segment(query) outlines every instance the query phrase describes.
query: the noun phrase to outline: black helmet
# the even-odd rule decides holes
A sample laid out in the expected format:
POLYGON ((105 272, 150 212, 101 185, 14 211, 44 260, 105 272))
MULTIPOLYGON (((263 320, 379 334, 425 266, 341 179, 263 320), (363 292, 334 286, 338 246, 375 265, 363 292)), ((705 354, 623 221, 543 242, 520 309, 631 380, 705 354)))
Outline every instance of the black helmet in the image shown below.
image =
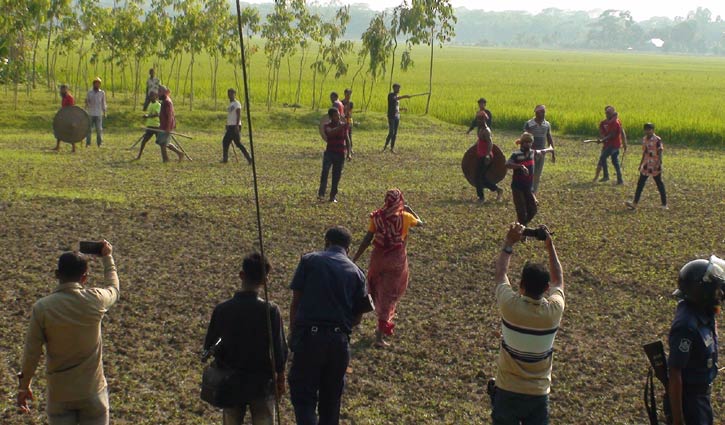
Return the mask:
POLYGON ((722 291, 725 290, 725 261, 713 255, 709 260, 699 259, 691 261, 686 264, 680 269, 678 279, 678 288, 673 294, 679 298, 683 299, 703 308, 715 306, 721 303, 723 295, 722 291), (718 288, 721 292, 718 296, 717 292, 718 288))

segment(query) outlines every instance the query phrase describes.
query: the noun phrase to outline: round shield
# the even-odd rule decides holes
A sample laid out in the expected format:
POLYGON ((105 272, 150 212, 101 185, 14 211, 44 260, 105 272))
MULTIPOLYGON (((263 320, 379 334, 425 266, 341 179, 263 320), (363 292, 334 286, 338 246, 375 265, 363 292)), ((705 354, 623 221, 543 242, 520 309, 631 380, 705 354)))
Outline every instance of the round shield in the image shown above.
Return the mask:
MULTIPOLYGON (((498 146, 494 144, 492 147, 492 161, 486 173, 487 180, 494 184, 503 180, 507 173, 506 160, 502 152, 498 146)), ((465 177, 469 183, 475 187, 476 170, 478 162, 478 158, 476 148, 476 144, 473 144, 466 152, 463 157, 461 165, 465 177)))
POLYGON ((53 121, 53 128, 56 139, 66 142, 71 143, 79 142, 85 138, 90 128, 90 120, 87 112, 83 109, 75 105, 61 108, 56 114, 53 121))

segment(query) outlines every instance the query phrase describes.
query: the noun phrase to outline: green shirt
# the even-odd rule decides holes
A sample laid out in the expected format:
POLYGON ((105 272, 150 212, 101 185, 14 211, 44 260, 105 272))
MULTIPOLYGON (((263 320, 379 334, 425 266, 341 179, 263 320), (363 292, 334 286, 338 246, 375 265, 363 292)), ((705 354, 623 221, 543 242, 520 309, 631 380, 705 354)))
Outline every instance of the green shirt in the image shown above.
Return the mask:
POLYGON ((160 127, 160 121, 159 116, 161 108, 160 102, 156 101, 149 104, 147 110, 147 115, 156 115, 146 119, 145 124, 148 127, 160 127))

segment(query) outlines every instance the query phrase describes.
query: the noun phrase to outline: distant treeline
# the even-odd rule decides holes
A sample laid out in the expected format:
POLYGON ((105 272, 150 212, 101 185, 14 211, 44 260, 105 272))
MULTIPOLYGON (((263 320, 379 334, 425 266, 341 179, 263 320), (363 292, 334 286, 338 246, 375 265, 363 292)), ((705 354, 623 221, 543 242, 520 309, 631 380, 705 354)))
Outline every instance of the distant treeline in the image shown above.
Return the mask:
MULTIPOLYGON (((629 11, 612 9, 601 12, 583 11, 567 11, 555 8, 549 8, 535 14, 524 11, 508 11, 498 12, 460 8, 454 9, 457 20, 452 44, 498 47, 511 47, 561 49, 628 50, 711 55, 725 55, 725 20, 720 16, 714 16, 708 8, 697 7, 685 16, 676 18, 656 17, 636 22, 629 11), (663 41, 652 44, 653 39, 663 41)), ((350 8, 351 19, 347 29, 347 38, 359 40, 376 12, 364 6, 352 4, 350 8)), ((328 18, 334 16, 336 8, 332 6, 315 6, 310 3, 309 7, 322 17, 328 18)), ((273 3, 248 5, 257 8, 262 18, 273 11, 273 3)))

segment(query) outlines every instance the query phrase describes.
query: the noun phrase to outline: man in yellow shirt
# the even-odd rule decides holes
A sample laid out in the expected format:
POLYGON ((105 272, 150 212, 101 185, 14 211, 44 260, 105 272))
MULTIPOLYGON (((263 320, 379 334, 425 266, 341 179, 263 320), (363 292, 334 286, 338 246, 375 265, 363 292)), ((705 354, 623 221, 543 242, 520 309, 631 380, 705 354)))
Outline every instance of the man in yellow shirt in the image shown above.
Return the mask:
POLYGON ((548 270, 541 264, 526 263, 522 271, 518 292, 512 288, 507 275, 514 244, 522 239, 524 226, 516 222, 510 226, 496 264, 496 298, 502 319, 502 342, 497 364, 492 416, 494 425, 522 424, 529 425, 544 425, 549 423, 549 408, 548 395, 550 391, 554 341, 565 307, 563 272, 550 233, 546 230, 545 244, 549 259, 548 270))
POLYGON ((84 286, 88 278, 88 259, 85 255, 74 252, 66 252, 60 256, 56 273, 58 284, 51 294, 37 301, 33 306, 25 343, 21 371, 18 375, 19 383, 17 405, 22 412, 30 413, 28 401, 34 399, 30 386, 45 345, 47 386, 47 412, 49 425, 83 424, 88 425, 107 425, 109 421, 109 408, 107 384, 103 371, 102 356, 101 322, 104 315, 118 299, 120 287, 110 243, 104 240, 100 256, 104 267, 104 284, 100 287, 88 288, 84 286))

